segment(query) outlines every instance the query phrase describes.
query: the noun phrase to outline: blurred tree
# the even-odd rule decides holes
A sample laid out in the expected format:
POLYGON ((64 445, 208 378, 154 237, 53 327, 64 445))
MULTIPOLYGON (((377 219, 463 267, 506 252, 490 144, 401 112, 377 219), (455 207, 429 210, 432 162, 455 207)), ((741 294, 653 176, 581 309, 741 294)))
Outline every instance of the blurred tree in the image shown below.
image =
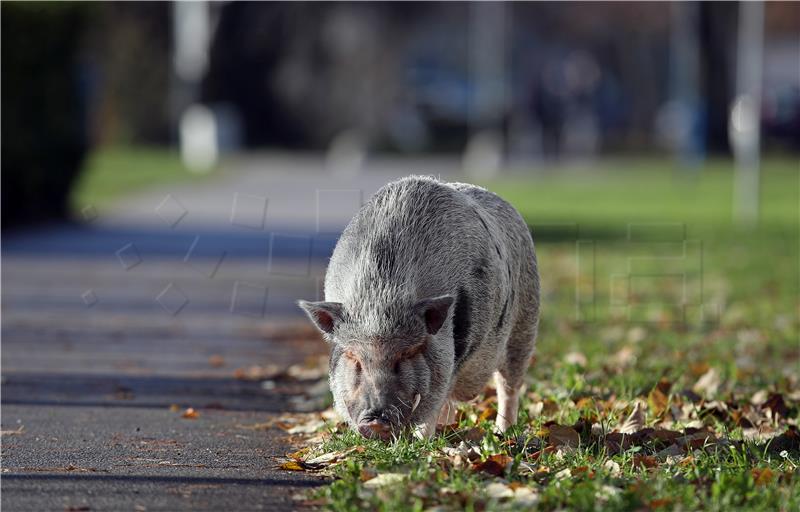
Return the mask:
POLYGON ((99 143, 132 144, 164 144, 174 140, 175 134, 170 113, 171 45, 171 23, 170 6, 168 2, 103 2, 97 5, 95 21, 89 29, 88 40, 89 50, 99 72, 99 84, 97 112, 94 121, 93 139, 99 143))
POLYGON ((700 2, 700 44, 702 79, 702 96, 706 104, 707 118, 706 137, 709 151, 717 153, 729 153, 728 130, 728 118, 730 105, 734 94, 734 86, 733 79, 735 67, 735 54, 738 16, 738 5, 733 2, 700 2))
POLYGON ((84 31, 91 5, 83 3, 39 3, 3 2, 1 7, 2 21, 2 224, 6 226, 26 221, 65 217, 68 211, 68 191, 79 171, 88 146, 86 91, 79 56, 84 31))

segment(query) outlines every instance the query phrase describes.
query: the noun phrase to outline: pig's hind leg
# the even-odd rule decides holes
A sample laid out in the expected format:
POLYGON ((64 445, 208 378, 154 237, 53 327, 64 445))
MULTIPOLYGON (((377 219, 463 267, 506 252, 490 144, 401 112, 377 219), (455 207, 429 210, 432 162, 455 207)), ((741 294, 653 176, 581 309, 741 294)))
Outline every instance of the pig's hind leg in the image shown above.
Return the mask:
POLYGON ((506 359, 494 375, 497 390, 498 406, 498 412, 496 422, 496 430, 502 433, 517 422, 519 402, 522 385, 534 351, 537 326, 535 319, 527 318, 518 320, 510 335, 506 348, 506 359))

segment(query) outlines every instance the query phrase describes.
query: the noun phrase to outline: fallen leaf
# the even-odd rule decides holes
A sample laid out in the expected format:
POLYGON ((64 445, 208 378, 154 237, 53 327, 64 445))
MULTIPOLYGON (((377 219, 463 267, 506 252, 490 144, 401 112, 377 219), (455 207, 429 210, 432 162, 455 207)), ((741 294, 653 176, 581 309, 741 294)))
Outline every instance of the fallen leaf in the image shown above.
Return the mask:
POLYGON ((486 495, 490 498, 497 499, 514 498, 515 492, 509 486, 503 483, 497 482, 493 482, 486 486, 485 491, 486 495))
POLYGON ((477 422, 489 421, 496 418, 497 410, 492 407, 487 407, 480 413, 477 419, 477 422))
POLYGON ((235 369, 233 374, 235 379, 257 381, 273 379, 279 376, 283 373, 283 369, 277 365, 269 364, 264 366, 254 365, 244 368, 235 369))
POLYGON ((768 390, 763 389, 754 393, 750 400, 751 405, 760 406, 766 402, 769 397, 768 390))
POLYGON ((763 486, 767 485, 772 482, 775 477, 774 472, 769 468, 753 468, 751 472, 756 486, 763 486))
POLYGON ((293 460, 299 461, 303 459, 303 458, 310 449, 310 447, 306 447, 296 451, 288 454, 285 456, 293 460))
POLYGON ((257 431, 262 430, 268 430, 276 425, 271 420, 270 422, 258 423, 248 425, 238 424, 235 426, 238 428, 257 431))
POLYGON ((514 460, 506 454, 497 454, 489 457, 485 461, 473 464, 472 469, 475 471, 484 472, 496 476, 503 476, 507 466, 514 460))
POLYGON ((788 452, 800 452, 800 434, 795 426, 790 426, 784 433, 772 439, 769 445, 769 450, 774 453, 779 453, 784 450, 788 452))
POLYGON ((363 486, 369 489, 374 489, 404 482, 407 478, 407 474, 397 473, 383 473, 364 482, 363 486))
POLYGON ((16 429, 12 430, 4 430, 0 431, 0 435, 4 436, 7 435, 19 435, 23 433, 24 431, 24 425, 22 425, 16 429))
POLYGON ((181 407, 177 404, 171 404, 169 408, 170 411, 173 412, 177 412, 181 410, 181 407))
POLYGON ((208 361, 210 366, 215 368, 219 368, 225 366, 225 360, 221 355, 215 354, 210 356, 208 361))
POLYGON ((589 478, 594 478, 595 473, 589 470, 589 468, 587 465, 583 465, 573 468, 572 468, 571 472, 574 477, 585 475, 589 478))
POLYGON ((346 450, 330 452, 307 460, 304 462, 310 466, 330 465, 344 458, 348 455, 356 451, 361 447, 357 446, 346 450))
POLYGON ((650 468, 657 467, 658 463, 655 457, 651 456, 641 455, 634 455, 633 460, 633 466, 642 466, 646 468, 650 468))
POLYGON ((549 427, 549 444, 554 447, 565 446, 576 448, 580 445, 580 437, 577 431, 573 428, 569 426, 565 426, 554 424, 549 427))
POLYGON ((292 460, 282 463, 279 467, 280 469, 290 471, 305 471, 305 467, 303 465, 301 461, 292 460))
POLYGON ((683 456, 684 451, 681 447, 676 444, 673 444, 656 453, 655 457, 660 460, 664 460, 668 462, 673 463, 678 462, 677 458, 683 456))
POLYGON ((326 425, 326 423, 324 420, 315 418, 306 422, 295 425, 284 430, 289 434, 309 434, 314 433, 326 425))
POLYGON ((327 361, 319 360, 300 365, 293 365, 287 368, 285 373, 289 377, 299 381, 305 381, 318 380, 326 376, 328 371, 327 366, 327 361))
POLYGON ((569 468, 565 468, 554 475, 555 480, 562 480, 568 478, 572 476, 571 470, 569 468))
POLYGON ((182 413, 181 417, 185 419, 195 419, 199 418, 200 414, 200 413, 193 408, 189 407, 182 413))
POLYGON ((644 403, 637 401, 632 411, 620 427, 618 432, 625 434, 631 434, 640 430, 645 427, 645 414, 644 403))
POLYGON ((672 499, 668 498, 661 498, 663 499, 659 499, 651 500, 648 504, 648 506, 652 509, 654 509, 668 506, 672 503, 672 499))
POLYGON ((782 395, 778 393, 771 393, 766 401, 762 406, 762 407, 770 410, 773 414, 773 418, 777 415, 784 417, 784 418, 788 416, 789 411, 784 400, 782 395))
POLYGON ((711 367, 698 380, 692 388, 693 391, 698 394, 707 398, 711 398, 717 393, 721 380, 719 375, 715 368, 711 367))
POLYGON ((710 370, 710 365, 706 362, 699 362, 690 365, 689 369, 691 374, 695 377, 700 377, 710 370))
POLYGON ((195 420, 200 417, 200 413, 196 411, 191 407, 190 407, 184 411, 183 410, 183 414, 181 414, 181 418, 185 418, 188 420, 195 420))
POLYGON ((540 500, 540 496, 531 489, 525 486, 513 487, 513 483, 509 485, 514 489, 513 504, 519 507, 529 509, 535 507, 540 500))
POLYGON ((669 392, 672 384, 666 379, 662 378, 650 392, 648 396, 648 404, 651 410, 657 417, 661 417, 666 411, 669 405, 669 392))
POLYGON ((612 459, 608 459, 603 465, 603 468, 608 471, 611 476, 616 477, 621 476, 621 468, 619 464, 612 459))

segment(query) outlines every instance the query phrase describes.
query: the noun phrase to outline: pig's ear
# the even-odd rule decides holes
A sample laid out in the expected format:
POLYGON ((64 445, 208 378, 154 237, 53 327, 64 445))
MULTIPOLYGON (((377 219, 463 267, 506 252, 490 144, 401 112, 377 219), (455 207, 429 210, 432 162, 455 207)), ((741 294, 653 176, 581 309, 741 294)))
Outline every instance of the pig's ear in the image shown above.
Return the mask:
POLYGON ((298 304, 321 331, 326 334, 331 334, 337 325, 342 319, 342 304, 333 302, 311 302, 300 300, 298 304))
POLYGON ((415 311, 420 314, 424 322, 428 334, 435 335, 440 329, 446 320, 448 312, 454 300, 452 296, 448 295, 444 295, 436 297, 424 299, 418 302, 414 307, 415 311))

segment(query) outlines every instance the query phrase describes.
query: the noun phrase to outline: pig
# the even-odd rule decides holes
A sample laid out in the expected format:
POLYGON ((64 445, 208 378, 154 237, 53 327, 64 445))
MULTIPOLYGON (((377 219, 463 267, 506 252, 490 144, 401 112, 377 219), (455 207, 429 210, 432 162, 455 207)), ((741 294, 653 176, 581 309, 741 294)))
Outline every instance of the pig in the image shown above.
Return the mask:
POLYGON ((330 381, 335 409, 361 436, 388 440, 407 430, 424 437, 434 434, 437 424, 454 422, 454 402, 471 400, 482 392, 490 377, 494 376, 499 407, 494 428, 501 433, 516 423, 521 387, 535 347, 539 315, 539 280, 534 245, 530 230, 518 212, 505 200, 481 187, 462 183, 447 183, 431 177, 410 176, 383 186, 356 214, 338 240, 327 269, 324 285, 324 302, 297 301, 331 346, 330 381))

